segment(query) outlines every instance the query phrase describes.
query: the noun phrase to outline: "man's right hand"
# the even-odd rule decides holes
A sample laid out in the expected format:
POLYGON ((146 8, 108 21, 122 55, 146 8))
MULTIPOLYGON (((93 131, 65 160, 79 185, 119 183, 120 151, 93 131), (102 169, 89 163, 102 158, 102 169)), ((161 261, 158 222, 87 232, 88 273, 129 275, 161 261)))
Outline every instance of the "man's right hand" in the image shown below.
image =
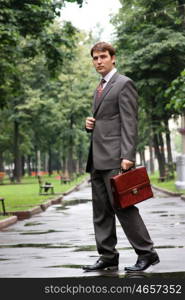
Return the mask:
POLYGON ((93 130, 95 125, 95 119, 92 117, 87 117, 86 120, 86 129, 91 130, 93 130))

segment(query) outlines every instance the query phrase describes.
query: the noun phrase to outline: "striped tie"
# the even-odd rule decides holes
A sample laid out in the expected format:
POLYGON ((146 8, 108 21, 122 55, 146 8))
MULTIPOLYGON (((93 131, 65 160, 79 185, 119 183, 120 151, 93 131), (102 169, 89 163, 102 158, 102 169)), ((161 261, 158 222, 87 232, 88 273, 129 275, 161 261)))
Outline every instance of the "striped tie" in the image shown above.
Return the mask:
POLYGON ((100 98, 101 95, 103 90, 103 85, 106 81, 106 80, 102 78, 99 85, 97 89, 97 98, 100 98))

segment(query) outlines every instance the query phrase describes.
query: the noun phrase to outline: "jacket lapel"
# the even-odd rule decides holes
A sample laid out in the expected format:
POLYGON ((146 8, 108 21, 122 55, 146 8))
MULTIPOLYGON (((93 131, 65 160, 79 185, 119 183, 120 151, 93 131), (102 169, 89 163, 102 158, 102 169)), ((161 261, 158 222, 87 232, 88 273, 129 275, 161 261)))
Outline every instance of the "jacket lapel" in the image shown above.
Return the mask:
POLYGON ((97 91, 95 92, 94 96, 94 100, 93 111, 94 109, 93 115, 95 116, 97 113, 105 97, 110 90, 114 84, 119 74, 118 73, 117 71, 112 77, 103 90, 103 91, 99 99, 97 99, 97 91))

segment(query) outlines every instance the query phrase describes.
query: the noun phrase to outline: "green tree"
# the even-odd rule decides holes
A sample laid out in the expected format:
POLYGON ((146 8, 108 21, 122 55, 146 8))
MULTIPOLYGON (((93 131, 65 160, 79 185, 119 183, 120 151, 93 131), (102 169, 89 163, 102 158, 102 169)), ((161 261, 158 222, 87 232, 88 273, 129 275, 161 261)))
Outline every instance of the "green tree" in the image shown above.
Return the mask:
MULTIPOLYGON (((165 96, 165 92, 173 80, 178 77, 180 73, 185 67, 185 58, 184 54, 185 44, 185 36, 183 28, 184 20, 184 14, 182 18, 182 1, 174 2, 167 0, 162 1, 152 0, 136 0, 131 2, 127 0, 121 0, 122 7, 114 20, 117 32, 116 46, 119 54, 119 61, 120 69, 125 71, 126 74, 135 80, 147 115, 151 117, 151 129, 153 133, 153 140, 161 177, 165 176, 165 163, 164 148, 163 133, 166 133, 166 140, 168 151, 171 152, 170 142, 170 135, 168 122, 174 111, 165 109, 168 100, 165 96)), ((168 156, 169 164, 172 159, 170 152, 168 156)))
MULTIPOLYGON (((91 109, 92 93, 97 75, 92 72, 91 62, 89 54, 89 43, 86 36, 79 33, 74 39, 79 41, 78 46, 71 51, 68 59, 66 56, 65 64, 62 69, 57 78, 50 78, 49 73, 46 67, 44 56, 38 56, 32 59, 30 63, 21 65, 22 74, 28 74, 23 78, 22 82, 24 93, 24 101, 20 101, 16 106, 17 111, 15 115, 19 119, 20 127, 23 132, 28 131, 31 142, 31 148, 27 140, 26 145, 20 145, 20 149, 24 149, 24 153, 30 156, 30 149, 34 154, 35 170, 37 170, 37 152, 40 151, 42 158, 46 153, 49 158, 49 173, 52 173, 52 166, 55 165, 53 159, 58 160, 58 165, 61 160, 62 170, 71 174, 75 172, 82 172, 85 159, 87 155, 87 144, 88 140, 87 135, 84 129, 84 120, 86 116, 90 114, 91 109), (70 61, 71 56, 74 58, 70 61)), ((14 116, 11 112, 11 118, 14 116)))
MULTIPOLYGON (((0 104, 1 108, 8 107, 8 109, 11 113, 11 119, 14 123, 14 159, 15 167, 14 174, 17 181, 20 182, 21 172, 20 133, 20 111, 18 110, 18 106, 24 103, 26 93, 22 82, 23 74, 20 66, 28 63, 41 53, 45 58, 44 62, 48 70, 50 77, 56 77, 61 67, 64 65, 66 58, 70 59, 70 51, 73 46, 74 48, 74 41, 71 37, 75 34, 75 29, 71 24, 67 23, 64 30, 52 31, 48 30, 48 26, 53 23, 55 19, 60 13, 60 9, 63 5, 65 1, 52 1, 30 0, 19 1, 17 0, 3 0, 0 4, 0 54, 1 58, 0 67, 1 74, 0 85, 0 104), (62 44, 64 48, 60 48, 62 44)), ((83 1, 77 1, 81 6, 83 1)))

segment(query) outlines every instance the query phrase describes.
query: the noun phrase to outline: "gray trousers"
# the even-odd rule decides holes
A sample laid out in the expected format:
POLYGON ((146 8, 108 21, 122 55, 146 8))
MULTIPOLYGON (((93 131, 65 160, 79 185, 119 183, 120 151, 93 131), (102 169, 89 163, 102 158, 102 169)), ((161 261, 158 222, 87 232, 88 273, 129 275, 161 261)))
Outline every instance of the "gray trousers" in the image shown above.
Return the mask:
POLYGON ((116 226, 116 215, 122 227, 127 238, 134 249, 137 255, 143 255, 154 252, 153 247, 153 243, 151 239, 144 223, 140 215, 137 207, 133 206, 123 209, 116 209, 113 205, 113 200, 111 188, 110 183, 110 177, 118 174, 120 169, 108 170, 95 170, 93 169, 91 173, 92 193, 93 215, 94 228, 95 232, 95 236, 97 247, 98 252, 103 260, 118 260, 118 252, 115 247, 117 243, 116 226))

